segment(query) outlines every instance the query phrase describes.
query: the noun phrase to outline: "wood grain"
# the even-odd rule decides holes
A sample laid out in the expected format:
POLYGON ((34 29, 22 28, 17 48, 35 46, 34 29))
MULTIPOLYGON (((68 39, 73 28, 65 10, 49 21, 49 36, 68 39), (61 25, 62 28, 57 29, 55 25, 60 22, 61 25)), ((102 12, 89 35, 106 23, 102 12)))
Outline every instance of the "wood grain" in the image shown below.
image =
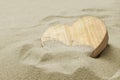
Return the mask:
POLYGON ((104 23, 99 19, 95 17, 89 16, 85 16, 83 17, 82 17, 74 22, 71 26, 67 25, 57 25, 49 27, 43 34, 41 38, 42 45, 44 46, 44 42, 48 41, 49 40, 56 40, 60 41, 65 44, 71 46, 79 45, 83 45, 92 46, 90 47, 94 48, 94 50, 92 54, 91 53, 91 57, 97 57, 106 46, 108 42, 108 34, 104 23))

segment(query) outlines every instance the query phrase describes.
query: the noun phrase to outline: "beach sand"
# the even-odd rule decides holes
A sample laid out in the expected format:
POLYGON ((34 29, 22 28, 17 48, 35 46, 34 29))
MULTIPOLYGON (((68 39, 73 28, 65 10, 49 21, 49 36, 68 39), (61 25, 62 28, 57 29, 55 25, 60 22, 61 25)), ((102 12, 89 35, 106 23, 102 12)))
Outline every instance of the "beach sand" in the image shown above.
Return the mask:
POLYGON ((0 80, 120 80, 120 24, 120 1, 118 0, 73 0, 35 0, 22 0, 18 1, 14 0, 3 0, 5 1, 0 0, 0 80), (69 24, 71 23, 78 18, 85 15, 89 15, 98 17, 105 22, 109 35, 109 41, 108 46, 102 53, 99 58, 93 58, 89 57, 89 53, 90 54, 92 50, 90 47, 86 46, 82 46, 70 47, 56 41, 51 41, 46 43, 46 46, 42 47, 40 42, 40 38, 43 32, 49 27, 56 24, 69 24))

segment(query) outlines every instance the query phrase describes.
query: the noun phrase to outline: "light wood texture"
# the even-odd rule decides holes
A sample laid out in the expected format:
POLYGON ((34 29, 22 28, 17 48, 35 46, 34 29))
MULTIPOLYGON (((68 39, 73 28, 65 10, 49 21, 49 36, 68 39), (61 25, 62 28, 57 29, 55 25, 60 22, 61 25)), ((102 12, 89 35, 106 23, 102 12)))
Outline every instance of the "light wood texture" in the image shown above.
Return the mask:
POLYGON ((91 53, 91 57, 97 57, 106 46, 108 42, 108 34, 105 26, 103 22, 99 19, 95 17, 89 16, 86 16, 82 17, 74 22, 71 26, 65 25, 57 25, 49 27, 43 34, 41 38, 42 45, 44 46, 44 42, 48 41, 49 40, 57 40, 62 42, 67 45, 71 46, 80 45, 87 45, 92 47, 93 49, 94 47, 94 50, 92 54, 91 53))

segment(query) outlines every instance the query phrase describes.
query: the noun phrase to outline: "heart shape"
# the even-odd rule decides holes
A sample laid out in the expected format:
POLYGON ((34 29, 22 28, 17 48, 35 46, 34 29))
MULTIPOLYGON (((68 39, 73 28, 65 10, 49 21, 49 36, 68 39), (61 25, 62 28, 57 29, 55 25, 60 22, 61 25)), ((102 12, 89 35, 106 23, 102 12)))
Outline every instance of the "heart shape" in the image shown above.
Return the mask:
POLYGON ((105 24, 99 19, 95 17, 89 16, 84 16, 82 17, 73 23, 72 26, 66 25, 57 25, 49 27, 43 34, 41 38, 41 42, 44 47, 44 42, 48 41, 49 40, 57 40, 65 44, 70 46, 81 45, 87 45, 92 47, 93 49, 94 47, 94 50, 92 54, 91 53, 91 57, 96 57, 104 50, 107 45, 108 41, 108 33, 106 29, 105 24))

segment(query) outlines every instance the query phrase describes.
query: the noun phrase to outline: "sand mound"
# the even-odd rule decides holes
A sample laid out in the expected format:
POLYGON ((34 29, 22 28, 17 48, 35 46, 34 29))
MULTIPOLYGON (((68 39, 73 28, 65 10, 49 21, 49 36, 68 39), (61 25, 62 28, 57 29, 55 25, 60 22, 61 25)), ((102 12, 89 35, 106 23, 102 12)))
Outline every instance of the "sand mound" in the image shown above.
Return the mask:
POLYGON ((30 45, 31 44, 23 45, 22 47, 19 54, 20 54, 20 58, 22 63, 28 64, 30 65, 34 65, 35 67, 42 68, 46 71, 49 72, 60 72, 65 74, 69 74, 75 72, 75 70, 81 67, 87 66, 87 62, 84 61, 84 58, 89 57, 89 52, 90 54, 92 50, 93 52, 92 48, 91 48, 87 46, 78 46, 70 47, 63 44, 59 42, 55 41, 51 41, 47 42, 45 46, 44 47, 35 45, 37 41, 35 42, 30 45))

